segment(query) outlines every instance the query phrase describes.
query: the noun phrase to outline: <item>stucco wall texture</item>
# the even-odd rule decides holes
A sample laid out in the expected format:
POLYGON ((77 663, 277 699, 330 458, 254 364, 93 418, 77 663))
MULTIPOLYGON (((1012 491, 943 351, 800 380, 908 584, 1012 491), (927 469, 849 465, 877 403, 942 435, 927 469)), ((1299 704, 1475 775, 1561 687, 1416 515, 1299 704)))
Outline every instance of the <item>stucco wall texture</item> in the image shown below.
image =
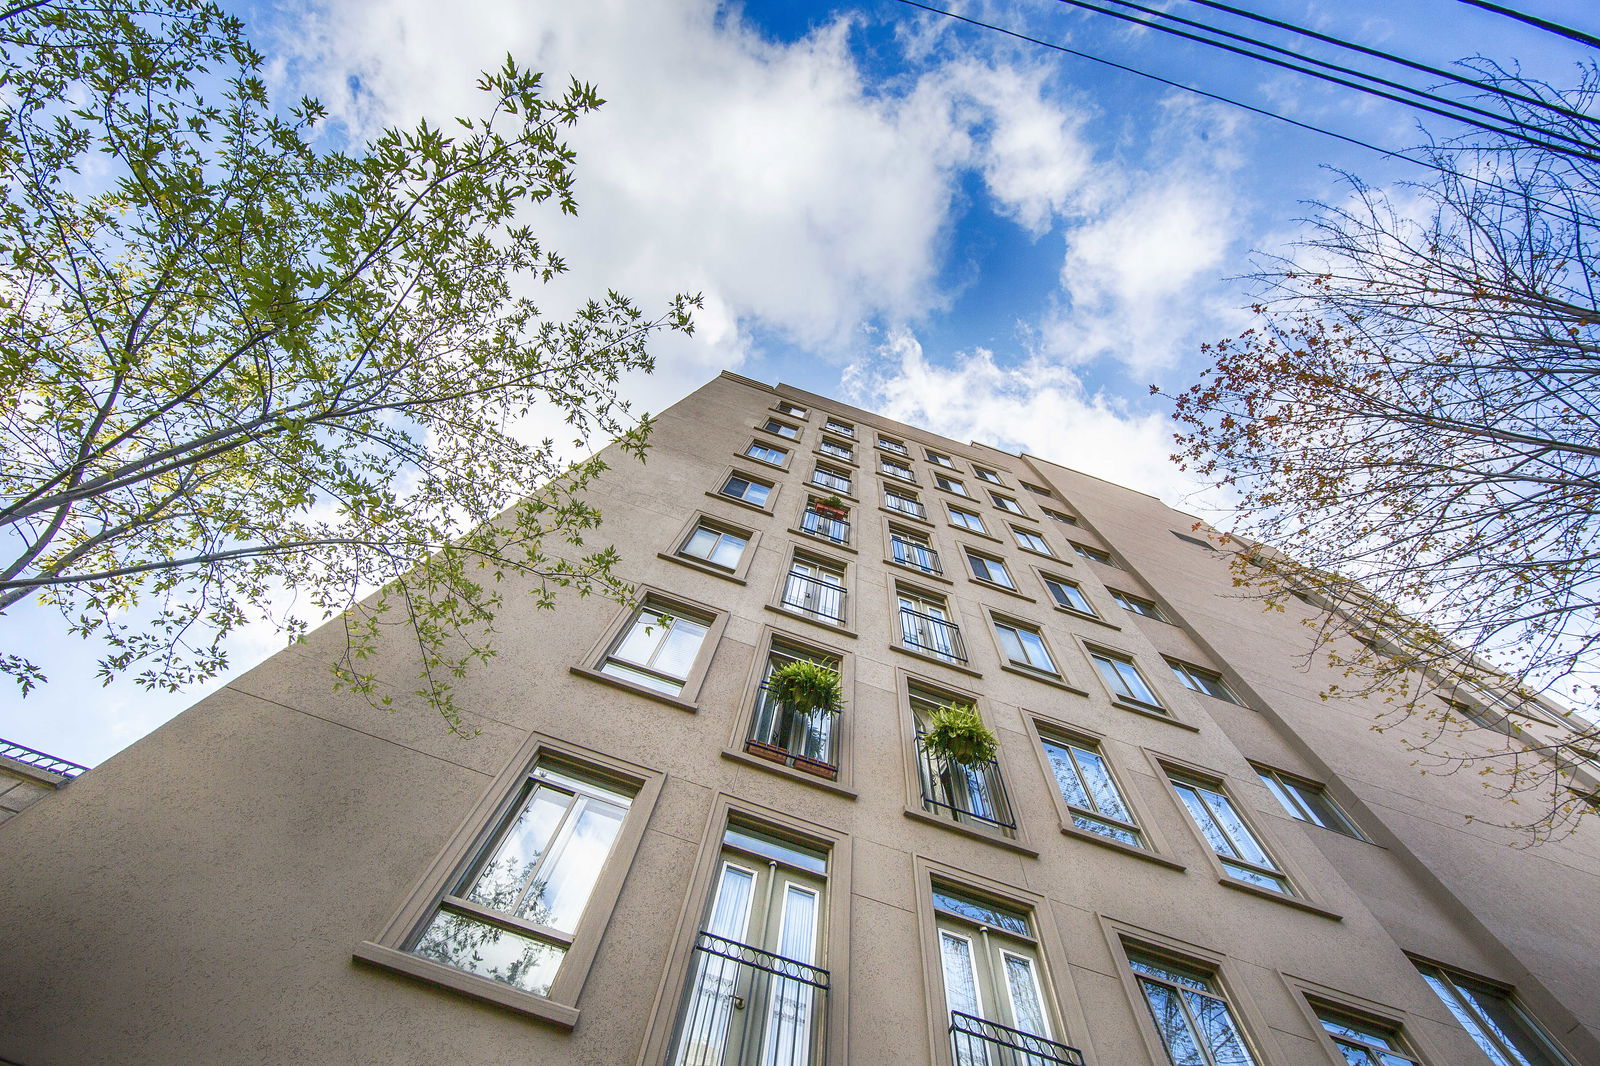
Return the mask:
MULTIPOLYGON (((441 1063, 661 1064, 668 1061, 692 943, 706 913, 709 876, 730 808, 830 847, 829 903, 818 963, 831 972, 826 1062, 875 1066, 952 1062, 927 889, 929 875, 1016 903, 1034 922, 1052 1032, 1095 1066, 1165 1066, 1167 1061, 1119 945, 1134 940, 1213 967, 1261 1066, 1337 1066, 1340 1060, 1307 1006, 1308 995, 1396 1026, 1418 1062, 1450 1066, 1488 1061, 1421 979, 1409 954, 1505 985, 1578 1066, 1600 1063, 1600 835, 1593 827, 1532 851, 1465 814, 1495 815, 1476 780, 1418 775, 1397 739, 1368 730, 1373 708, 1317 697, 1332 675, 1310 662, 1300 619, 1236 596, 1224 556, 1173 537, 1194 521, 1152 498, 1039 459, 944 439, 820 396, 723 374, 661 415, 646 465, 618 455, 589 499, 606 515, 595 542, 616 544, 628 580, 714 611, 725 623, 701 652, 703 683, 673 703, 573 671, 593 668, 625 610, 601 599, 570 600, 549 613, 512 594, 497 622, 499 656, 459 684, 473 738, 452 737, 434 713, 406 701, 389 713, 332 688, 328 663, 343 635, 335 622, 240 677, 125 751, 36 803, 6 805, 12 777, 0 782, 0 1059, 22 1064, 441 1063), (615 902, 579 929, 597 945, 568 1025, 356 958, 418 900, 442 892, 441 864, 462 853, 539 738, 646 770, 660 786, 635 850, 621 858, 615 902), (1000 742, 999 762, 1019 825, 1009 837, 920 810, 905 686, 917 682, 973 695, 1000 742), (772 639, 785 636, 837 652, 846 667, 837 783, 744 756, 741 742, 772 639), (1070 831, 1036 737, 1050 727, 1099 739, 1156 857, 1102 844, 1070 831), (1294 900, 1242 889, 1222 873, 1164 776, 1175 765, 1223 782, 1296 887, 1294 900), (797 531, 827 415, 855 425, 849 545, 836 546, 797 531), (968 664, 944 664, 899 646, 897 582, 943 595, 967 642, 968 664), (779 606, 795 548, 840 566, 848 596, 845 624, 832 627, 779 606), (1259 781, 1253 762, 1324 784, 1371 842, 1292 819, 1259 781), (717 573, 675 557, 697 513, 755 535, 739 574, 717 573), (1170 714, 1141 714, 1114 700, 1087 658, 1090 647, 1132 656, 1170 714), (884 511, 877 432, 905 441, 927 523, 884 511), (1036 625, 1050 646, 1059 682, 1006 668, 991 616, 1036 625), (916 574, 888 560, 889 520, 922 530, 943 558, 943 575, 916 574), (762 475, 777 486, 768 514, 715 496, 731 469, 762 475), (1164 665, 1163 655, 1219 671, 1245 706, 1185 689, 1164 665), (1015 592, 970 580, 961 552, 970 546, 1007 562, 1015 592), (1078 582, 1099 618, 1056 609, 1039 571, 1078 582), (951 456, 970 500, 936 490, 925 448, 951 456), (995 470, 1025 515, 1014 519, 992 506, 972 464, 995 470), (759 431, 781 401, 806 409, 793 442, 759 431), (1119 610, 1106 587, 1157 600, 1169 622, 1119 610), (789 449, 786 470, 742 458, 753 438, 789 449), (991 538, 951 526, 946 501, 983 514, 991 538), (1012 522, 1045 538, 1052 558, 1022 550, 1005 529, 1012 522), (1068 539, 1112 552, 1116 567, 1075 555, 1068 539), (1075 527, 1042 516, 1040 504, 1079 518, 1075 527)), ((383 664, 402 680, 412 668, 398 643, 383 664)))

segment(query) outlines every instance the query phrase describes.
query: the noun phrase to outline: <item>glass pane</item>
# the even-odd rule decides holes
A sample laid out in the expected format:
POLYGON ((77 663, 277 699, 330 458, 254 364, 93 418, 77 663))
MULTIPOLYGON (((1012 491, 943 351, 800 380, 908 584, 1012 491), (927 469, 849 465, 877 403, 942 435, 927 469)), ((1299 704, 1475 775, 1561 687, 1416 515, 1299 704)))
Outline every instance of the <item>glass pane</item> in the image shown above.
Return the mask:
POLYGON ((744 538, 723 532, 718 539, 715 549, 710 557, 710 561, 718 565, 731 569, 736 568, 747 543, 744 538))
POLYGON ((1203 974, 1177 963, 1142 955, 1130 955, 1129 961, 1131 969, 1136 973, 1158 978, 1184 987, 1209 992, 1212 988, 1210 980, 1203 974))
POLYGON ((947 1004, 949 1009, 975 1015, 979 1015, 979 1000, 970 942, 964 938, 941 930, 940 939, 941 959, 947 1004))
POLYGON ((659 672, 678 678, 686 678, 692 669, 696 655, 708 630, 706 625, 683 618, 675 618, 652 666, 659 672))
POLYGON ((1049 1038, 1051 1033, 1044 1011, 1032 960, 1008 953, 1001 953, 1004 963, 1006 983, 1012 1009, 1013 1026, 1028 1033, 1049 1038))
POLYGON ((453 912, 441 912, 433 919, 412 951, 417 955, 539 995, 547 995, 564 955, 564 948, 508 931, 453 912))
POLYGON ((1102 756, 1096 752, 1083 748, 1074 748, 1073 753, 1078 763, 1081 775, 1094 800, 1093 807, 1100 812, 1123 821, 1132 822, 1133 818, 1119 793, 1102 756))
POLYGON ((1244 1040, 1242 1032, 1237 1026, 1226 1003, 1212 996, 1186 991, 1183 995, 1193 1017, 1200 1039, 1209 1053, 1214 1066, 1254 1066, 1254 1061, 1244 1040))
POLYGON ((1504 995, 1497 990, 1458 978, 1454 983, 1470 1000, 1485 1029, 1500 1041, 1518 1066, 1557 1066, 1560 1060, 1548 1052, 1546 1043, 1534 1030, 1531 1021, 1504 995))
POLYGON ((585 798, 580 801, 571 827, 543 867, 540 880, 535 882, 520 912, 523 917, 565 932, 574 931, 621 826, 626 809, 601 801, 585 798))
POLYGON ((1135 667, 1130 663, 1118 660, 1111 660, 1113 666, 1120 678, 1126 692, 1135 699, 1150 704, 1155 704, 1159 702, 1135 667))
POLYGON ((724 865, 711 916, 707 924, 707 931, 714 935, 742 943, 747 931, 754 876, 751 872, 731 865, 724 865))
POLYGON ((1130 846, 1143 847, 1143 841, 1137 833, 1125 827, 1112 824, 1082 813, 1074 812, 1072 818, 1074 824, 1077 828, 1119 841, 1130 846))
POLYGON ((1236 854, 1232 844, 1216 822, 1212 814, 1192 787, 1179 783, 1174 783, 1175 789, 1181 800, 1205 838, 1214 851, 1223 856, 1232 856, 1236 854))
POLYGON ((663 621, 655 610, 647 607, 633 620, 627 633, 613 654, 616 658, 639 664, 649 664, 652 656, 666 636, 671 621, 663 621))
POLYGON ((1094 809, 1094 805, 1081 779, 1078 769, 1067 747, 1045 739, 1044 748, 1055 778, 1064 800, 1070 805, 1085 808, 1094 809))
POLYGON ((1022 914, 999 906, 960 895, 948 889, 937 886, 933 889, 933 903, 936 908, 962 917, 976 923, 1022 936, 1030 936, 1028 919, 1022 914))
POLYGON ((1375 1066, 1375 1060, 1363 1049, 1358 1046, 1349 1044, 1339 1041, 1335 1041, 1335 1045, 1347 1066, 1375 1066))
POLYGON ((726 842, 742 850, 766 857, 796 868, 818 874, 826 874, 827 856, 825 852, 734 825, 730 825, 724 834, 726 842))
POLYGON ((1028 662, 1027 653, 1024 649, 1018 631, 1009 626, 997 624, 996 629, 997 635, 1003 651, 1007 658, 1015 662, 1028 662))
POLYGON ((680 695, 684 686, 681 682, 659 677, 642 670, 636 669, 613 660, 608 660, 601 666, 601 672, 668 695, 680 695))
POLYGON ((1021 640, 1027 651, 1026 661, 1037 668, 1054 673, 1055 669, 1054 664, 1039 634, 1028 630, 1020 630, 1019 635, 1021 640))
POLYGON ((1257 772, 1260 778, 1287 812, 1297 819, 1304 821, 1311 820, 1306 812, 1284 782, 1280 781, 1275 774, 1262 770, 1257 772))
POLYGON ((469 899, 495 909, 510 912, 516 907, 527 879, 533 871, 572 800, 571 796, 540 786, 535 791, 465 895, 469 899))
POLYGON ((1223 858, 1222 864, 1229 876, 1234 878, 1269 890, 1286 894, 1292 894, 1289 890, 1286 879, 1280 876, 1266 873, 1223 858))
POLYGON ((1166 1050, 1172 1066, 1210 1066, 1200 1048, 1197 1038, 1183 1009, 1176 991, 1153 981, 1141 980, 1139 982, 1166 1050))
POLYGON ((1275 865, 1238 814, 1228 797, 1210 790, 1199 790, 1206 804, 1211 810, 1224 830, 1237 848, 1237 857, 1260 866, 1276 869, 1275 865))
MULTIPOLYGON (((822 1006, 816 1002, 817 990, 804 982, 777 974, 772 982, 761 1060, 762 1066, 785 1066, 810 1063, 812 1022, 815 1011, 822 1006)), ((814 892, 789 884, 784 898, 778 954, 808 964, 814 961, 817 897, 814 892)))
POLYGON ((693 556, 709 560, 713 555, 719 538, 719 533, 704 527, 698 527, 684 547, 684 553, 693 556))

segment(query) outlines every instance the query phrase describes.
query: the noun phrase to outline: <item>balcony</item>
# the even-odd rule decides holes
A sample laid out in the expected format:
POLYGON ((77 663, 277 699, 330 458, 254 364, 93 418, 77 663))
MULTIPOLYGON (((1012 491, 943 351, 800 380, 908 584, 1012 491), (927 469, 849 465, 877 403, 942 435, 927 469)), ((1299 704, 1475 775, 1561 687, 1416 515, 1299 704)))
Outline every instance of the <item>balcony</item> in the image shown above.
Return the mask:
POLYGON ((842 586, 824 579, 792 571, 788 576, 781 602, 783 606, 832 623, 842 625, 845 621, 846 589, 842 586))
POLYGON ((892 558, 895 563, 915 568, 929 574, 943 574, 937 551, 928 546, 897 538, 892 539, 892 558))
POLYGON ((958 626, 946 620, 923 613, 902 605, 900 609, 901 633, 903 643, 908 647, 947 661, 964 663, 968 661, 963 639, 958 626))
POLYGON ((810 483, 816 487, 847 495, 851 493, 851 484, 849 478, 819 470, 813 473, 810 483))
POLYGON ((950 1030, 955 1066, 1085 1066, 1080 1050, 1055 1041, 957 1011, 952 1011, 950 1030))
POLYGON ((837 710, 820 708, 810 713, 800 713, 772 696, 764 683, 760 689, 745 750, 749 754, 829 780, 837 780, 838 773, 834 752, 834 720, 837 710))
POLYGON ((41 770, 67 778, 74 778, 87 771, 88 767, 55 757, 33 749, 7 741, 0 740, 0 757, 13 760, 41 770))
POLYGON ((671 1066, 818 1066, 826 1059, 826 1024, 829 972, 823 969, 703 931, 697 936, 688 992, 671 1066))
POLYGON ((968 765, 947 762, 924 750, 921 742, 925 731, 919 726, 917 732, 917 753, 922 800, 925 808, 959 822, 974 821, 1009 834, 1015 831, 1016 825, 998 763, 994 760, 968 765))
POLYGON ((849 544, 850 523, 844 519, 827 516, 812 510, 806 510, 803 516, 801 526, 802 532, 818 536, 840 545, 849 544))

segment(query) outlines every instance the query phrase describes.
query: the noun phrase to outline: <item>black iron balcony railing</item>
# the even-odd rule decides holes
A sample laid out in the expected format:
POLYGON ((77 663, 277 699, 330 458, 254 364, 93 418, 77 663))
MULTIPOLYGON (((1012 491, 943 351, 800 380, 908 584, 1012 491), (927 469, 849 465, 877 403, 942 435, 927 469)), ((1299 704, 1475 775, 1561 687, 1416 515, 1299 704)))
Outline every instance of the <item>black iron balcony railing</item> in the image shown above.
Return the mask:
POLYGON ((930 574, 943 574, 937 551, 928 546, 896 538, 892 542, 893 561, 899 564, 910 566, 930 574))
POLYGON ((826 1025, 829 974, 826 970, 703 931, 697 936, 688 991, 671 1066, 818 1066, 826 1059, 826 1025))
POLYGON ((943 659, 965 663, 968 657, 958 625, 902 605, 900 613, 902 640, 907 646, 943 659))
POLYGON ((919 726, 917 732, 917 752, 922 799, 925 807, 958 821, 972 820, 1009 833, 1015 830, 1016 825, 998 763, 993 760, 971 764, 949 762, 930 753, 923 746, 924 730, 919 726))
POLYGON ((749 736, 744 744, 747 753, 831 780, 839 776, 834 754, 834 718, 838 711, 832 708, 819 708, 808 713, 798 712, 773 696, 768 685, 764 682, 760 687, 749 736))
POLYGON ((957 1011, 952 1011, 950 1030, 955 1066, 1085 1066, 1080 1050, 1068 1045, 957 1011))
POLYGON ((885 495, 885 508, 895 511, 920 519, 926 519, 926 512, 921 502, 891 493, 885 495))
POLYGON ((88 767, 55 757, 33 749, 7 741, 0 740, 0 757, 10 759, 41 770, 67 778, 73 778, 87 771, 88 767))
POLYGON ((819 536, 838 544, 847 544, 849 540, 850 523, 844 519, 827 516, 808 509, 804 514, 801 526, 802 531, 819 536))
POLYGON ((781 605, 840 624, 845 621, 846 588, 829 581, 791 571, 787 578, 781 605))

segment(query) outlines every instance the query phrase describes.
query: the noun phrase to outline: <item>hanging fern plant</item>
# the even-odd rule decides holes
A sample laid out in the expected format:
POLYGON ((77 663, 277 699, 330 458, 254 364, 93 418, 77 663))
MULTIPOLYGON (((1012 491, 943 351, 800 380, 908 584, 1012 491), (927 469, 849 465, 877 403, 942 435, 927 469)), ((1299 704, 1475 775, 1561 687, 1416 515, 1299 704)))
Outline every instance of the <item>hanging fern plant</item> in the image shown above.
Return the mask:
POLYGON ((819 663, 804 659, 788 662, 774 670, 767 680, 767 687, 773 697, 800 713, 810 713, 817 710, 837 711, 842 703, 842 685, 840 675, 835 671, 819 663))
POLYGON ((998 753, 998 741, 996 736, 984 723, 972 704, 955 704, 941 707, 929 717, 928 726, 920 741, 925 752, 945 762, 961 765, 976 765, 992 761, 998 753))

